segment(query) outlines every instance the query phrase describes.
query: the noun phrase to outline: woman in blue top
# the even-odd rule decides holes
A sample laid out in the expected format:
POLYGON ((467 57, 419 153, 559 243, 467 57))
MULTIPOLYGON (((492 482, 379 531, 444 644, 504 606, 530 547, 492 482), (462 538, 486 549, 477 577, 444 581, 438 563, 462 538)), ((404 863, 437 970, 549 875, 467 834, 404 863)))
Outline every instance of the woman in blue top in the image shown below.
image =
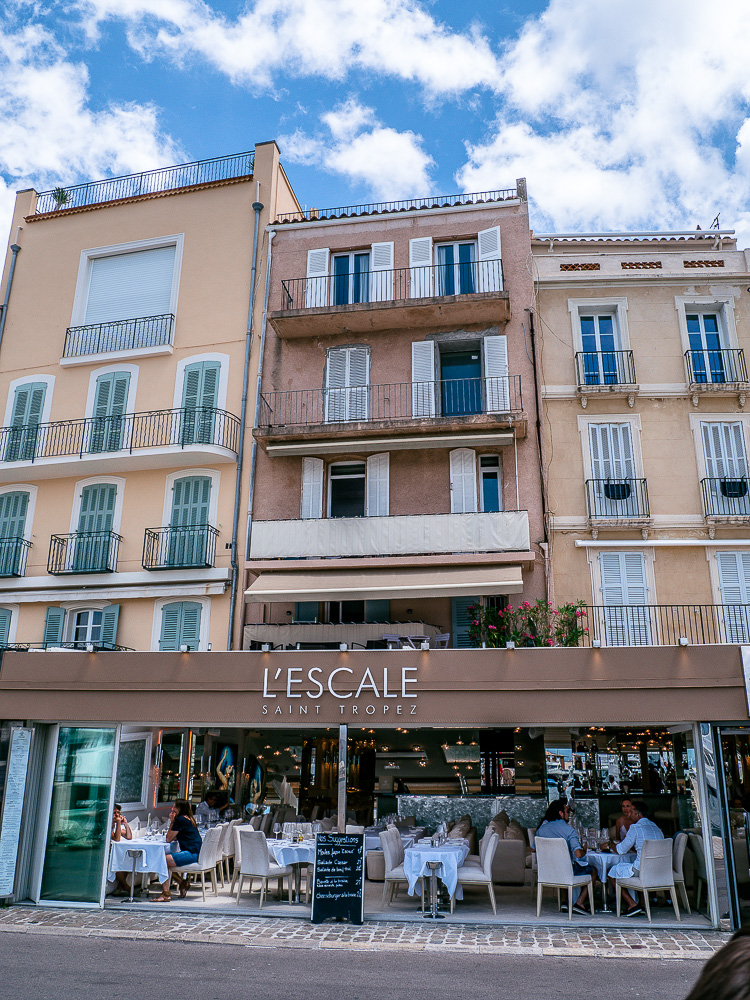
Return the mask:
MULTIPOLYGON (((171 869, 198 862, 202 841, 195 822, 190 804, 187 800, 177 799, 170 812, 170 826, 166 836, 167 844, 177 840, 180 850, 167 856, 167 867, 171 869)), ((170 871, 167 879, 162 885, 162 893, 154 902, 165 902, 171 900, 170 883, 172 876, 178 880, 180 896, 186 897, 189 881, 170 871)))

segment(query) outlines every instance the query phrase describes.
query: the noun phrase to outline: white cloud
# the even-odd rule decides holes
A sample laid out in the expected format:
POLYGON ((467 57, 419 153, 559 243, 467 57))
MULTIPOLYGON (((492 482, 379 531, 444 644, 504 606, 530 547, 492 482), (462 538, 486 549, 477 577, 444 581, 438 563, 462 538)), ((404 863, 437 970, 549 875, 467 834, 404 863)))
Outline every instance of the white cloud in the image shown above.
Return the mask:
POLYGON ((311 136, 299 130, 288 136, 279 136, 279 146, 285 159, 292 162, 318 162, 328 171, 340 174, 353 183, 367 185, 379 200, 393 200, 428 192, 431 186, 428 172, 434 161, 422 148, 422 137, 410 131, 400 132, 382 125, 377 119, 374 109, 362 105, 353 97, 320 117, 330 135, 320 132, 311 136))
POLYGON ((742 0, 723 3, 719 11, 701 0, 630 0, 591 5, 590 0, 552 0, 541 18, 528 22, 517 41, 508 45, 503 61, 502 104, 487 140, 467 146, 468 159, 456 177, 466 190, 503 187, 516 176, 527 176, 535 226, 560 230, 606 228, 689 228, 708 225, 719 210, 722 225, 742 228, 745 242, 750 236, 747 192, 750 175, 750 80, 747 70, 747 40, 750 35, 750 7, 742 0))

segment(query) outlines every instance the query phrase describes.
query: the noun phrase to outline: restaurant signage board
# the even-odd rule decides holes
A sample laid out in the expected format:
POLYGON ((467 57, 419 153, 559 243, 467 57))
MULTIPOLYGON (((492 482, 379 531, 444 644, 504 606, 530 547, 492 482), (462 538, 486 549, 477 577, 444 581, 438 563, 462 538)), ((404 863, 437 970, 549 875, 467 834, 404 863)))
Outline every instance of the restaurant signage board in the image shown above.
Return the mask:
POLYGON ((0 820, 0 898, 13 895, 21 822, 32 734, 31 728, 13 727, 11 731, 10 747, 7 767, 5 792, 2 813, 0 820))
POLYGON ((311 919, 313 923, 320 923, 328 918, 347 919, 356 924, 362 924, 364 911, 364 834, 318 833, 316 839, 316 852, 311 919))

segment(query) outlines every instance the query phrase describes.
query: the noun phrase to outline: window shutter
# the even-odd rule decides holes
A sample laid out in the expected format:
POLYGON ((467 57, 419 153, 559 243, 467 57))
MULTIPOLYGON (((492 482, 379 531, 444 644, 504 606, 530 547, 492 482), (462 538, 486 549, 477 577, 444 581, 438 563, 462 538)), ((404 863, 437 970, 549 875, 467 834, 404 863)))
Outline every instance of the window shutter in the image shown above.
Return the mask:
POLYGON ((718 552, 716 556, 723 609, 723 615, 726 634, 725 640, 732 643, 747 644, 750 633, 750 617, 748 610, 750 583, 750 553, 740 552, 718 552))
POLYGON ((48 607, 46 610, 46 615, 43 638, 45 648, 52 646, 61 646, 63 639, 63 629, 65 617, 65 610, 58 607, 48 607))
POLYGON ((172 504, 171 527, 182 527, 190 525, 208 525, 208 520, 211 485, 211 477, 185 477, 175 480, 173 487, 172 504))
POLYGON ((32 460, 35 455, 39 424, 41 419, 46 391, 46 383, 26 383, 15 390, 11 419, 11 429, 8 435, 5 461, 32 460))
POLYGON ((323 479, 324 465, 323 460, 316 458, 304 458, 302 464, 301 515, 301 519, 322 518, 323 512, 323 479))
POLYGON ((469 449, 456 449, 450 452, 450 473, 451 513, 472 513, 477 511, 476 457, 474 451, 469 449))
POLYGON ((599 557, 600 562, 602 605, 622 605, 626 602, 621 572, 620 553, 602 552, 599 557))
POLYGON ((119 618, 120 606, 115 603, 104 608, 102 614, 102 621, 101 642, 103 646, 111 647, 116 644, 117 630, 119 618))
POLYGON ((181 605, 182 611, 182 615, 181 630, 178 645, 186 644, 190 650, 198 650, 199 646, 201 613, 201 604, 190 602, 186 602, 181 605))
POLYGON ((369 352, 366 347, 354 346, 350 347, 330 349, 327 354, 326 365, 325 416, 327 422, 339 422, 355 420, 366 420, 368 416, 369 376, 369 352))
POLYGON ((501 259, 501 250, 500 227, 496 226, 478 233, 478 288, 479 292, 498 291, 503 290, 503 281, 501 259))
POLYGON ((108 532, 112 530, 117 487, 110 484, 103 484, 85 487, 82 491, 78 532, 108 532))
POLYGON ((295 605, 294 620, 297 622, 318 622, 319 606, 318 602, 297 602, 295 605))
POLYGON ((196 409, 199 404, 199 397, 201 386, 202 363, 198 363, 187 365, 184 370, 183 395, 182 406, 187 409, 196 409))
POLYGON ((325 306, 328 301, 328 280, 330 252, 328 248, 319 248, 308 251, 307 260, 307 274, 305 302, 305 308, 311 308, 325 306))
POLYGON ((160 651, 177 651, 179 648, 182 603, 172 603, 163 606, 162 611, 162 620, 159 645, 160 651))
POLYGON ((369 600, 365 602, 365 621, 369 623, 390 623, 390 600, 386 599, 379 599, 377 600, 369 600))
POLYGON ((507 336, 486 336, 483 341, 486 402, 486 413, 498 413, 507 412, 510 407, 510 389, 508 373, 508 363, 507 336))
POLYGON ((433 295, 432 237, 421 237, 415 239, 411 239, 409 243, 410 297, 414 298, 427 297, 433 295))
POLYGON ((645 645, 650 643, 650 622, 647 608, 648 596, 645 572, 645 561, 642 553, 634 552, 619 553, 607 552, 599 555, 600 564, 602 603, 608 608, 603 612, 607 645, 645 645))
POLYGON ((182 445, 196 442, 209 443, 213 440, 216 417, 215 410, 218 404, 218 391, 221 366, 219 362, 209 361, 192 363, 185 367, 183 379, 183 414, 182 445))
POLYGON ((369 351, 366 347, 356 346, 348 349, 348 383, 347 396, 348 408, 347 419, 361 421, 368 419, 369 375, 369 364, 370 356, 369 351))
POLYGON ((128 319, 152 317, 170 313, 175 257, 175 246, 164 247, 96 258, 92 258, 84 326, 128 319))
POLYGON ((390 242, 372 243, 370 265, 370 302, 393 300, 394 255, 394 243, 390 242))
POLYGON ((10 609, 6 608, 0 608, 0 647, 7 646, 9 639, 10 626, 12 617, 12 613, 10 609))
POLYGON ((469 609, 481 604, 481 597, 465 597, 451 598, 452 632, 453 648, 471 648, 469 634, 474 615, 469 609))
POLYGON ((120 419, 126 411, 130 379, 130 372, 111 372, 97 378, 95 392, 93 415, 94 419, 91 426, 89 448, 90 452, 113 451, 119 450, 122 446, 123 421, 120 419))
POLYGON ((435 346, 432 341, 420 341, 412 343, 412 417, 432 417, 436 416, 435 346))
POLYGON ((25 492, 18 491, 0 495, 0 578, 19 574, 22 566, 23 540, 25 536, 25 526, 29 495, 25 492))
POLYGON ((388 453, 369 455, 366 465, 366 497, 367 501, 366 516, 389 516, 389 457, 388 453))
POLYGON ((346 419, 346 391, 348 371, 348 353, 346 348, 332 348, 327 352, 326 367, 325 422, 340 422, 346 419))
POLYGON ((611 426, 612 450, 612 460, 613 476, 617 479, 630 480, 634 479, 634 468, 631 429, 629 424, 615 424, 611 426))

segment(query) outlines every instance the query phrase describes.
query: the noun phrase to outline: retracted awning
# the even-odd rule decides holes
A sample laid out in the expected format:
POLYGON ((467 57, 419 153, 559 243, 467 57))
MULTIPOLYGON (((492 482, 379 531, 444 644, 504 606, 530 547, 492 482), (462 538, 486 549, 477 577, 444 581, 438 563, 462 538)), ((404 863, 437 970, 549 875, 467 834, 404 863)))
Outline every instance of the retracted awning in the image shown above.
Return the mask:
POLYGON ((280 602, 416 598, 421 597, 449 597, 520 593, 523 589, 521 566, 503 564, 495 566, 454 567, 450 566, 381 568, 305 572, 295 571, 263 571, 244 593, 247 602, 280 602))

